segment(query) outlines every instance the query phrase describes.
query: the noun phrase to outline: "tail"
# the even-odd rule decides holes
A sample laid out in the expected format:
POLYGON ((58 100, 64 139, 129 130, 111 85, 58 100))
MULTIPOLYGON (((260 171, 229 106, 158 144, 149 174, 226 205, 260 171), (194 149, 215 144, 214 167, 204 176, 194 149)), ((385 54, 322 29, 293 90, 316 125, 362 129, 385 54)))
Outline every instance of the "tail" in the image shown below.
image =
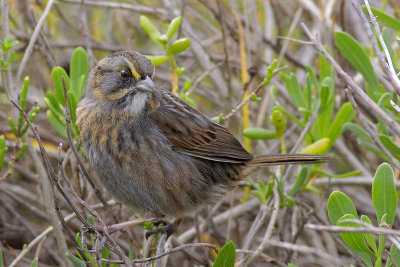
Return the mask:
POLYGON ((311 164, 322 163, 333 159, 329 156, 323 155, 297 154, 277 154, 275 155, 256 155, 252 160, 248 162, 248 167, 257 167, 277 165, 298 164, 311 164))

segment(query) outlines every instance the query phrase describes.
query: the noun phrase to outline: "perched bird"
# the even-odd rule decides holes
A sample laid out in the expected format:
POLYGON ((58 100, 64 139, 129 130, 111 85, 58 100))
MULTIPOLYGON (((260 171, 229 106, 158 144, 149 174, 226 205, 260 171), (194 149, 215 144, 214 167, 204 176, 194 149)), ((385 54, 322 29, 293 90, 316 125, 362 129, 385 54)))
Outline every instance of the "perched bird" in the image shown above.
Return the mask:
POLYGON ((238 181, 258 168, 264 166, 295 163, 318 163, 326 160, 327 156, 294 154, 270 155, 255 156, 247 152, 240 143, 227 129, 213 121, 171 93, 155 86, 152 80, 155 68, 149 59, 135 51, 121 51, 101 60, 89 75, 83 98, 77 107, 77 121, 87 158, 106 189, 117 199, 140 212, 155 215, 161 218, 175 218, 194 211, 205 204, 213 203, 235 186, 238 181))

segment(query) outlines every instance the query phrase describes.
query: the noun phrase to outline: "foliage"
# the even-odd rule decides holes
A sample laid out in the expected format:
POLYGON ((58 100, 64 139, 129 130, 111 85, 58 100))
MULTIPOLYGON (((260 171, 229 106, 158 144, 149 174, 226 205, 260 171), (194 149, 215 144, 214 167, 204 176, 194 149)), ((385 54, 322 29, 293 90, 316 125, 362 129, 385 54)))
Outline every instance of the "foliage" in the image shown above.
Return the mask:
MULTIPOLYGON (((99 201, 110 199, 98 182, 86 181, 86 161, 74 156, 70 146, 67 151, 56 150, 59 143, 67 139, 64 88, 68 99, 72 136, 75 141, 79 141, 79 131, 76 122, 76 107, 82 97, 89 69, 96 61, 116 50, 133 49, 146 54, 156 67, 156 85, 170 91, 225 126, 244 144, 245 149, 256 154, 294 153, 332 155, 332 160, 325 164, 274 167, 254 173, 238 186, 234 194, 208 210, 186 218, 176 234, 176 241, 197 232, 183 242, 209 242, 221 248, 217 257, 203 253, 205 266, 214 260, 213 266, 235 266, 236 254, 259 249, 261 236, 270 234, 270 239, 311 246, 306 256, 300 249, 294 258, 289 248, 284 254, 271 244, 264 248, 263 254, 252 263, 258 265, 268 254, 276 262, 293 266, 300 265, 305 256, 332 265, 331 259, 323 257, 318 248, 312 246, 304 233, 307 223, 323 223, 315 212, 335 184, 335 190, 329 197, 326 211, 332 226, 396 230, 397 193, 394 181, 398 179, 398 172, 391 169, 399 167, 400 154, 399 139, 399 89, 391 80, 399 77, 399 12, 393 1, 383 1, 381 7, 371 7, 382 32, 372 29, 372 33, 360 32, 374 23, 366 7, 354 8, 352 24, 341 18, 350 2, 330 1, 325 0, 305 6, 301 1, 282 4, 278 1, 177 1, 150 0, 133 5, 125 1, 99 1, 95 3, 72 1, 55 1, 46 17, 42 17, 50 1, 38 1, 25 9, 9 0, 9 21, 7 25, 2 8, 0 71, 0 120, 2 124, 0 138, 0 219, 8 221, 0 226, 10 230, 10 225, 43 231, 48 227, 48 216, 35 209, 52 203, 46 196, 54 192, 59 217, 72 212, 57 190, 43 191, 41 164, 40 153, 29 153, 33 158, 23 156, 28 147, 37 152, 37 142, 33 140, 23 113, 35 124, 52 164, 58 165, 52 184, 68 188, 64 193, 68 196, 73 188, 82 199, 78 210, 88 211, 82 203, 96 206, 96 221, 89 215, 86 220, 95 227, 100 218, 108 225, 131 219, 131 211, 113 206, 99 208, 99 201), (304 22, 325 46, 321 48, 315 43, 304 45, 310 36, 303 34, 299 21, 304 22), (19 112, 7 101, 20 91, 17 103, 24 112, 19 112), (372 185, 371 196, 350 194, 372 185), (367 198, 372 208, 360 208, 358 200, 367 198), (360 37, 364 35, 378 44, 378 49, 360 37), (356 13, 357 9, 367 15, 366 24, 356 13), (15 79, 17 72, 27 76, 23 81, 15 79), (70 179, 58 181, 63 170, 70 179), (50 124, 60 137, 47 130, 50 124), (389 75, 385 67, 395 71, 394 77, 389 75), (348 79, 362 89, 358 93, 348 79), (208 231, 210 239, 203 240, 204 231, 208 231), (377 169, 373 181, 368 173, 377 169), (344 191, 349 185, 357 188, 352 191, 344 191), (40 107, 47 106, 46 117, 40 107), (33 50, 26 49, 33 41, 33 50), (26 54, 29 60, 21 64, 26 54)), ((350 231, 340 233, 340 243, 332 232, 323 233, 328 242, 322 241, 320 235, 314 235, 316 242, 345 265, 355 264, 359 258, 365 266, 399 266, 400 252, 392 238, 373 233, 350 231), (329 251, 327 244, 337 244, 337 252, 329 251), (345 244, 349 250, 340 249, 345 244)), ((69 236, 65 234, 71 227, 68 222, 66 232, 46 236, 36 254, 32 251, 24 256, 37 267, 39 254, 64 235, 69 251, 50 248, 56 257, 66 259, 76 266, 118 266, 104 263, 99 259, 120 259, 109 241, 97 256, 93 249, 100 238, 91 232, 69 236)), ((152 229, 156 223, 146 222, 127 230, 127 235, 113 234, 122 252, 133 259, 132 243, 150 257, 157 254, 155 247, 162 239, 158 235, 148 243, 143 238, 143 231, 152 229)), ((0 267, 20 252, 6 241, 0 231, 3 254, 0 248, 0 267)), ((181 258, 170 254, 167 263, 173 265, 181 258)), ((201 264, 188 258, 186 263, 201 264)), ((248 257, 240 257, 246 266, 248 257)), ((159 265, 159 260, 147 264, 159 265)))
MULTIPOLYGON (((382 228, 392 227, 396 213, 397 201, 396 190, 394 182, 394 174, 392 168, 387 163, 383 163, 377 168, 372 185, 372 201, 374 205, 378 224, 382 228)), ((371 259, 375 262, 375 266, 381 266, 382 258, 387 239, 386 236, 379 235, 379 242, 377 247, 374 234, 370 233, 341 232, 340 236, 350 249, 368 266, 373 266, 371 259)), ((331 223, 338 226, 359 227, 372 225, 370 218, 362 214, 359 220, 357 211, 352 201, 345 193, 338 191, 333 191, 328 200, 328 215, 331 223)), ((397 258, 398 251, 393 243, 391 250, 393 254, 392 258, 397 258)), ((392 266, 389 262, 385 266, 392 266)))
POLYGON ((71 118, 71 131, 74 139, 79 139, 79 131, 76 122, 76 108, 81 98, 85 85, 88 74, 88 59, 86 51, 82 48, 78 47, 73 52, 71 58, 70 77, 62 67, 58 66, 52 69, 51 76, 54 83, 54 92, 48 91, 44 100, 45 103, 48 108, 46 115, 53 128, 63 137, 67 139, 66 122, 65 114, 63 110, 65 108, 64 85, 66 87, 69 110, 71 118))
POLYGON ((212 263, 212 267, 232 267, 235 265, 236 249, 235 244, 232 242, 234 241, 230 241, 224 245, 220 250, 213 264, 212 263))

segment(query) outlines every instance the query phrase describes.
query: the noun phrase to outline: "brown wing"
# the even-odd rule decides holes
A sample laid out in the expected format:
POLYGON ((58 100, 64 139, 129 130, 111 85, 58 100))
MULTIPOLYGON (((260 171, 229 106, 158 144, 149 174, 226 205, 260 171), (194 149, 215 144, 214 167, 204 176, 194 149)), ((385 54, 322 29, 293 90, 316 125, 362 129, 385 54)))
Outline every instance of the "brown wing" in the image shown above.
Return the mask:
POLYGON ((182 100, 166 91, 160 90, 162 95, 160 107, 149 115, 153 122, 165 133, 172 145, 174 150, 196 157, 202 158, 215 161, 237 163, 243 163, 248 161, 253 158, 253 155, 249 154, 242 146, 238 140, 224 127, 213 122, 205 116, 182 100))

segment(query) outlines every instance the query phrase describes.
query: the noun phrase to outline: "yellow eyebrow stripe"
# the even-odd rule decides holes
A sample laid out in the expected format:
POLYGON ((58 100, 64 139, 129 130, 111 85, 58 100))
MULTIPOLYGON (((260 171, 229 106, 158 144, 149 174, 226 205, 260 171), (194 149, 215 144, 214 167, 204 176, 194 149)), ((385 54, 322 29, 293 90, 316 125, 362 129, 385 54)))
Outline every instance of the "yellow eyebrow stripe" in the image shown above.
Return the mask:
POLYGON ((137 79, 140 79, 141 77, 136 70, 132 64, 129 64, 129 67, 133 76, 137 79))

